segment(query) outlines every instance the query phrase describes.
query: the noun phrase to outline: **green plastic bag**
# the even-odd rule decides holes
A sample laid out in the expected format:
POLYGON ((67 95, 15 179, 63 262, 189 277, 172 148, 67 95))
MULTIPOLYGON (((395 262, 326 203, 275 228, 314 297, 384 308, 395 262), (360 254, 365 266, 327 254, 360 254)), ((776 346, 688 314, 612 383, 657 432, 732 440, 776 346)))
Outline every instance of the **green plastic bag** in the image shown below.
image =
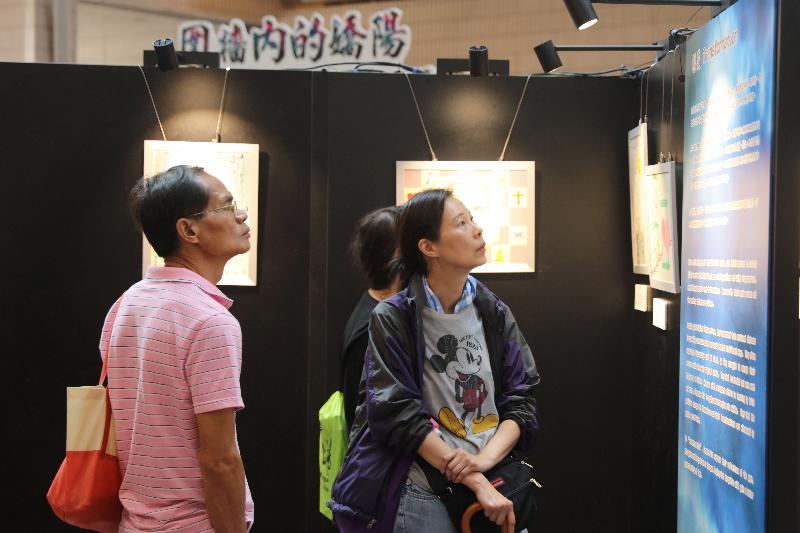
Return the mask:
POLYGON ((346 420, 344 412, 344 404, 343 395, 339 390, 332 394, 319 411, 320 432, 319 443, 319 464, 320 474, 319 497, 319 508, 321 513, 333 521, 332 511, 326 506, 326 502, 330 499, 333 483, 342 465, 348 445, 348 437, 346 420))

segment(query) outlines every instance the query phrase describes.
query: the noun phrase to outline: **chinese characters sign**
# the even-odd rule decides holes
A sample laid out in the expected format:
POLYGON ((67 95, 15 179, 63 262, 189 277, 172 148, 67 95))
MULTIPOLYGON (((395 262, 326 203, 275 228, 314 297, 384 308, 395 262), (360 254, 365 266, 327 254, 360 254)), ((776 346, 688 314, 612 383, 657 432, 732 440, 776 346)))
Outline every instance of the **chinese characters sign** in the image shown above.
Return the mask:
POLYGON ((304 68, 331 63, 352 61, 357 62, 384 61, 396 63, 404 62, 410 48, 412 35, 410 28, 401 23, 402 11, 395 7, 373 13, 365 22, 359 11, 350 10, 344 16, 334 15, 328 25, 322 15, 313 12, 310 19, 298 15, 293 26, 279 21, 272 15, 263 16, 260 26, 248 28, 242 20, 234 18, 228 23, 215 27, 210 21, 189 21, 179 24, 178 39, 182 51, 202 51, 219 52, 222 66, 246 68, 304 68))

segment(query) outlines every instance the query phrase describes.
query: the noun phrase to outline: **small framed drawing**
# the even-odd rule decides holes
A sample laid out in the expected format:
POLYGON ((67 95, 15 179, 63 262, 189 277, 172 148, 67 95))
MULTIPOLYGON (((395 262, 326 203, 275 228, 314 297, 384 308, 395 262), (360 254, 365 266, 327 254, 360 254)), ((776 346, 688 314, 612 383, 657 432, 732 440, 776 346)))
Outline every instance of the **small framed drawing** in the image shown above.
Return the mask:
POLYGON ((645 170, 648 162, 647 131, 647 123, 642 123, 628 132, 628 150, 630 197, 631 227, 633 272, 640 274, 649 274, 650 269, 646 206, 645 170))
POLYGON ((676 294, 680 292, 679 263, 676 226, 677 222, 675 168, 675 161, 646 166, 647 221, 650 266, 649 271, 650 285, 654 288, 676 294))
POLYGON ((396 165, 396 203, 401 205, 419 191, 434 188, 447 188, 452 190, 455 197, 464 203, 482 228, 486 247, 487 262, 473 271, 480 273, 535 272, 535 163, 531 161, 508 162, 488 161, 398 161, 396 165))
MULTIPOLYGON (((150 177, 177 165, 188 165, 204 167, 205 171, 221 180, 232 194, 239 208, 247 210, 250 222, 251 248, 247 253, 236 256, 227 263, 219 285, 238 286, 255 286, 257 282, 258 219, 259 213, 258 199, 259 181, 259 144, 249 144, 202 142, 166 141, 145 140, 144 145, 144 176, 150 177)), ((158 256, 143 236, 142 270, 144 275, 149 265, 163 265, 163 259, 158 256)))

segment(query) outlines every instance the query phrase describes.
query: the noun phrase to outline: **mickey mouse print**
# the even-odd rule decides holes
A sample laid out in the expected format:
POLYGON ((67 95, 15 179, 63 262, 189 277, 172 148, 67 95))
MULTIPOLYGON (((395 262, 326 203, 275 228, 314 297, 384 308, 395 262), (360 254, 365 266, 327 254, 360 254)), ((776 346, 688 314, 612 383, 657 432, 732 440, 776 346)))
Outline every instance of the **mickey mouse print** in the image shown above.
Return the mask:
POLYGON ((494 400, 494 382, 492 378, 488 352, 485 348, 482 321, 471 305, 461 313, 448 315, 426 310, 424 321, 426 352, 424 400, 442 427, 446 428, 450 435, 443 431, 446 442, 454 437, 468 441, 480 450, 496 431, 499 421, 494 400))

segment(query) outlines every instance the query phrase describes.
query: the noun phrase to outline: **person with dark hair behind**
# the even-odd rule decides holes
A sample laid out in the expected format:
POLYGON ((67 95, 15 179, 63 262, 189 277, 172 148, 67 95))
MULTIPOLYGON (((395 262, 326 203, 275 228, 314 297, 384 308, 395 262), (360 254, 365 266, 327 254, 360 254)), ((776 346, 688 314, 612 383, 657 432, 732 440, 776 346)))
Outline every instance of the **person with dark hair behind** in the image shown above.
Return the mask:
POLYGON ((344 398, 345 414, 349 430, 353 423, 355 410, 358 403, 359 384, 363 368, 364 356, 368 342, 368 328, 370 314, 377 304, 395 294, 399 289, 399 280, 393 260, 396 252, 396 223, 400 208, 395 206, 378 209, 365 215, 357 223, 351 248, 353 257, 368 282, 368 290, 364 292, 349 318, 344 330, 342 351, 340 359, 341 388, 344 398))

